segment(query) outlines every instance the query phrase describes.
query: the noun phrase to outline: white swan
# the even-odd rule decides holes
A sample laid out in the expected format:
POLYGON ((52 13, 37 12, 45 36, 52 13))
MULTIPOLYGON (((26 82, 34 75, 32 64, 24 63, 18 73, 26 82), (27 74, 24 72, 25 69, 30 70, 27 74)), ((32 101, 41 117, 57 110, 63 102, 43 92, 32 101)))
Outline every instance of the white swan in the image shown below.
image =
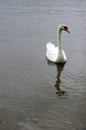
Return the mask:
POLYGON ((58 47, 54 47, 56 46, 50 42, 49 41, 46 45, 46 50, 47 48, 46 53, 46 55, 47 59, 51 61, 51 62, 60 63, 65 63, 67 60, 67 58, 63 50, 62 51, 61 42, 61 34, 62 30, 64 30, 68 32, 69 33, 70 33, 67 26, 63 24, 60 24, 58 27, 57 31, 57 35, 58 47))

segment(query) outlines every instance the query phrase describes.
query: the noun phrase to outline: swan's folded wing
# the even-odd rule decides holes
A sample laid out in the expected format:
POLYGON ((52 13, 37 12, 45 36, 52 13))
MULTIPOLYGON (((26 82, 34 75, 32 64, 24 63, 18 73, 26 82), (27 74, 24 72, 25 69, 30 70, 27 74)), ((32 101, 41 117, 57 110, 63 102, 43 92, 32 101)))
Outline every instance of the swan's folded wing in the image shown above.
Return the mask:
POLYGON ((50 61, 55 62, 56 62, 57 56, 57 47, 55 47, 55 45, 50 42, 46 44, 46 56, 50 61))

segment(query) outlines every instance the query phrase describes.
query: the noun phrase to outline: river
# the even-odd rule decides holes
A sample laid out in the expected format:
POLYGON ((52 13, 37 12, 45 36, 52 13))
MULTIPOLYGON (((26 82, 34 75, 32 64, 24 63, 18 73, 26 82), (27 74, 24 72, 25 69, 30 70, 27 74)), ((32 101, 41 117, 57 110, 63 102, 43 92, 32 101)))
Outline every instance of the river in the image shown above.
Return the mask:
POLYGON ((39 0, 0 0, 0 130, 86 130, 86 0, 39 0), (61 22, 67 25, 70 31, 70 34, 63 32, 62 35, 62 46, 67 56, 67 63, 64 65, 57 65, 49 63, 46 58, 46 43, 51 40, 56 46, 57 36, 56 31, 58 26, 61 22))

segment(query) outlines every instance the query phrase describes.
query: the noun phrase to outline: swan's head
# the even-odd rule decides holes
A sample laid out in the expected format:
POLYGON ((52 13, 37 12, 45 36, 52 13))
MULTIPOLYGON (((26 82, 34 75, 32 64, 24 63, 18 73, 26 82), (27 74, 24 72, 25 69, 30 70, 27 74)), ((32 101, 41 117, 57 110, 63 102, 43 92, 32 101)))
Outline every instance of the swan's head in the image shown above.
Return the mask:
POLYGON ((69 33, 70 33, 70 32, 68 28, 65 24, 60 24, 58 27, 58 28, 61 32, 63 30, 69 33))

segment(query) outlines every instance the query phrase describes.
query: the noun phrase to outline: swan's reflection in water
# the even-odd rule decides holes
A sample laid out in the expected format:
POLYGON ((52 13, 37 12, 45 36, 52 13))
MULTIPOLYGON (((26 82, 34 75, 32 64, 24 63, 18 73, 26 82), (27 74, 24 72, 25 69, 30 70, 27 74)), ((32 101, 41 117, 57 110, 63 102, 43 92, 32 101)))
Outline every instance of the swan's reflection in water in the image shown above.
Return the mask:
POLYGON ((62 90, 60 86, 61 82, 61 74, 63 70, 65 64, 56 64, 57 70, 57 79, 55 85, 56 89, 57 89, 56 93, 60 96, 64 94, 65 92, 66 91, 62 90))
POLYGON ((60 87, 61 81, 61 74, 65 65, 65 63, 63 64, 57 64, 53 63, 48 60, 47 61, 48 65, 56 66, 57 72, 57 78, 56 76, 57 79, 55 83, 56 91, 57 89, 56 94, 59 94, 57 95, 61 96, 65 94, 65 91, 61 89, 61 85, 60 87))

